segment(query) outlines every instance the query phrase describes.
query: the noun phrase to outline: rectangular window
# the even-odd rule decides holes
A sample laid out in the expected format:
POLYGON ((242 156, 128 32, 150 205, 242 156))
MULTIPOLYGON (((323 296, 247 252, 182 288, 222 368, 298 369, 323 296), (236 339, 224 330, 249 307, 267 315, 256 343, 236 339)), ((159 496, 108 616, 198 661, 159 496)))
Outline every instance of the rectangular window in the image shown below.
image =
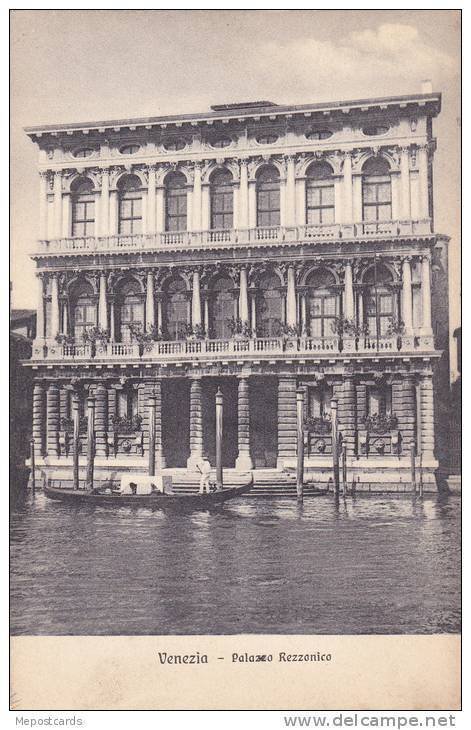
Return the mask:
POLYGON ((142 233, 142 200, 140 196, 135 198, 120 199, 119 222, 119 233, 121 234, 130 235, 142 233))
POLYGON ((391 220, 392 216, 391 197, 391 185, 389 181, 376 181, 370 180, 363 183, 363 217, 365 221, 380 221, 391 220))
POLYGON ((94 235, 95 225, 95 204, 94 200, 89 200, 85 201, 78 201, 73 203, 72 212, 72 236, 76 237, 81 236, 90 236, 94 235))
POLYGON ((368 387, 368 397, 367 402, 368 414, 369 416, 382 415, 391 415, 392 405, 392 388, 389 384, 383 387, 376 387, 374 386, 368 387))
POLYGON ((331 410, 332 388, 327 386, 325 387, 317 387, 309 388, 309 416, 316 418, 326 418, 330 417, 331 410))
POLYGON ((183 231, 187 229, 187 192, 185 188, 169 188, 167 191, 166 206, 166 231, 183 231))
POLYGON ((334 185, 323 185, 317 182, 316 185, 311 185, 307 187, 306 196, 307 220, 307 224, 330 224, 334 222, 334 215, 335 211, 334 204, 334 185))

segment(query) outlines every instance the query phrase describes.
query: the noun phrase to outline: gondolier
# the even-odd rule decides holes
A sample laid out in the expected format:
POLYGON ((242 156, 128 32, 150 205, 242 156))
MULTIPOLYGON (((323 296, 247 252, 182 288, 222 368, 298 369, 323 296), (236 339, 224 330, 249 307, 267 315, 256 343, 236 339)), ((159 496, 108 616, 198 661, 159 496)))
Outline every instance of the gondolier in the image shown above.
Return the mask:
POLYGON ((200 460, 197 464, 197 468, 201 475, 199 487, 199 493, 202 494, 206 493, 210 493, 210 480, 211 466, 208 458, 206 453, 203 453, 200 460))

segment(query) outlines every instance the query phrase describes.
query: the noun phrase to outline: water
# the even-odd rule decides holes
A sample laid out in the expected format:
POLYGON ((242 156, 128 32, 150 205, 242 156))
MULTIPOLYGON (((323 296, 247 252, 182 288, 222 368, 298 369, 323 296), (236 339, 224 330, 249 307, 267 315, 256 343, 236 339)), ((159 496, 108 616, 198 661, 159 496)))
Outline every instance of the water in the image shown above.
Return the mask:
POLYGON ((181 634, 256 633, 371 634, 460 632, 460 506, 459 497, 428 497, 422 502, 411 498, 361 497, 336 505, 332 497, 308 498, 300 508, 294 500, 237 499, 218 511, 174 514, 142 508, 79 507, 54 502, 37 493, 36 497, 19 497, 14 501, 11 523, 11 629, 13 634, 181 634))

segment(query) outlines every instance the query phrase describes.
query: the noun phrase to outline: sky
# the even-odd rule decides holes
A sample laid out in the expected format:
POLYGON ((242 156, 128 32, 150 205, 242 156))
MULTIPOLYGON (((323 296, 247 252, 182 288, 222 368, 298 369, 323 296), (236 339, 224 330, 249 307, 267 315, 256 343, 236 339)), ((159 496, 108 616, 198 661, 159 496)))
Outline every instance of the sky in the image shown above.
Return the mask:
MULTIPOLYGON (((281 104, 306 103, 418 93, 423 79, 431 79, 434 91, 442 91, 442 113, 433 125, 438 144, 434 166, 435 230, 451 236, 450 250, 451 266, 458 270, 460 243, 460 13, 455 10, 252 10, 14 10, 11 15, 11 253, 12 304, 15 308, 36 306, 34 267, 28 256, 37 235, 38 198, 37 149, 22 130, 24 126, 207 111, 212 104, 265 99, 281 104)), ((451 306, 451 328, 459 325, 459 287, 454 285, 451 306)))

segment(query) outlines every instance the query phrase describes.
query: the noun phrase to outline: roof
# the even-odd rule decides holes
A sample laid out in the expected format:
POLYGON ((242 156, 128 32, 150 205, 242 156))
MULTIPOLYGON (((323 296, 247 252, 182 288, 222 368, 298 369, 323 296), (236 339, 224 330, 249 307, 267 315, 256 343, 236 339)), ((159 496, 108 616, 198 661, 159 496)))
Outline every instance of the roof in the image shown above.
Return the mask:
POLYGON ((308 116, 339 111, 346 113, 356 110, 365 111, 377 109, 384 110, 390 107, 406 108, 411 105, 416 106, 428 106, 428 113, 435 116, 439 113, 441 106, 441 93, 428 93, 424 94, 408 95, 297 105, 278 105, 271 102, 242 102, 240 107, 236 104, 213 105, 210 112, 112 120, 43 125, 26 127, 25 132, 33 138, 48 134, 55 135, 60 132, 74 133, 72 131, 93 130, 104 133, 107 129, 118 131, 122 127, 134 129, 140 126, 150 129, 154 126, 164 128, 170 125, 180 126, 185 123, 196 125, 205 122, 211 124, 215 121, 232 119, 243 120, 252 118, 258 120, 264 117, 274 119, 291 115, 301 115, 308 116))

